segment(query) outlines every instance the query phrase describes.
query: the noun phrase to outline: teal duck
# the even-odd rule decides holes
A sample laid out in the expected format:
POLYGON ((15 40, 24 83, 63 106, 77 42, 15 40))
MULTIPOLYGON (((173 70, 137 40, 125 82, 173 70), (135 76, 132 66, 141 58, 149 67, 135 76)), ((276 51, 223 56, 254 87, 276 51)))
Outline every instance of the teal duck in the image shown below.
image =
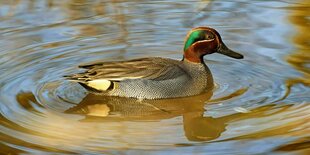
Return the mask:
POLYGON ((217 53, 223 54, 230 57, 238 59, 242 59, 244 56, 231 50, 224 44, 219 33, 215 29, 208 27, 197 27, 188 32, 185 41, 183 58, 181 61, 167 58, 153 57, 136 59, 125 61, 103 62, 78 66, 87 70, 84 72, 66 76, 69 80, 77 82, 89 91, 100 95, 126 97, 144 99, 158 99, 183 97, 197 95, 205 91, 213 88, 213 80, 211 72, 205 63, 203 57, 208 54, 217 53))

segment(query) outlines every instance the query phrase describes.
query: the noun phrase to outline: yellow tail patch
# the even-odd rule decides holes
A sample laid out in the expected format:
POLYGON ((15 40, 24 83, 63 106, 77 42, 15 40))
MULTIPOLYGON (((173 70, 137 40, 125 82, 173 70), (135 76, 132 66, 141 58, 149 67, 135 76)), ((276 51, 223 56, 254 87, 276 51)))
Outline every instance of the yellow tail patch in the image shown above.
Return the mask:
POLYGON ((88 81, 87 83, 87 87, 88 86, 101 91, 105 91, 106 90, 111 86, 112 82, 108 80, 99 79, 97 80, 88 81))

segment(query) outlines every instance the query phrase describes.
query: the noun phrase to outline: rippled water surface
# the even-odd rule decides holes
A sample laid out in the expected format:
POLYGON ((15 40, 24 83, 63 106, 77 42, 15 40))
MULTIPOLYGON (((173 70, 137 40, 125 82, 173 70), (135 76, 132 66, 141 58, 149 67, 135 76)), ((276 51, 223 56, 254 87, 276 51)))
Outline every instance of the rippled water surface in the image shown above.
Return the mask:
POLYGON ((121 153, 136 154, 146 153, 201 154, 296 154, 310 154, 310 38, 310 4, 308 0, 254 1, 243 0, 229 1, 204 0, 198 1, 150 1, 136 0, 132 1, 116 0, 107 1, 67 0, 63 1, 49 0, 25 0, 21 1, 4 0, 0 2, 0 138, 0 152, 6 154, 41 154, 46 153, 75 154, 117 154, 121 153), (181 59, 184 38, 188 30, 198 26, 212 26, 220 32, 225 43, 231 48, 243 54, 245 59, 237 60, 216 54, 206 56, 205 61, 211 70, 217 87, 212 91, 194 97, 160 100, 142 100, 111 97, 99 97, 88 93, 80 86, 63 78, 64 75, 81 72, 77 65, 98 61, 128 60, 133 58, 157 56, 181 59))

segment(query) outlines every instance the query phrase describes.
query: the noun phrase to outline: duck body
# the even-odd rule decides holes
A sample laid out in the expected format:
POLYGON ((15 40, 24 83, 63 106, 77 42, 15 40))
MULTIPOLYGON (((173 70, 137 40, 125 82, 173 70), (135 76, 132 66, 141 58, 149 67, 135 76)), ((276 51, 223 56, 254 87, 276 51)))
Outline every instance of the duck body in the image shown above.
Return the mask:
POLYGON ((197 63, 193 63, 186 61, 181 61, 165 58, 154 57, 152 58, 144 58, 127 61, 112 62, 107 62, 90 65, 81 66, 79 67, 89 69, 88 72, 80 74, 76 74, 70 78, 73 80, 78 80, 79 83, 87 89, 101 95, 128 97, 147 99, 172 98, 196 95, 202 93, 208 87, 209 89, 213 87, 213 79, 210 71, 205 64, 197 63), (106 85, 100 85, 100 83, 106 83, 106 85))
POLYGON ((218 52, 238 59, 243 58, 243 56, 230 50, 223 44, 219 35, 214 29, 207 27, 198 27, 189 32, 185 43, 183 59, 180 61, 167 58, 162 58, 156 57, 135 59, 126 61, 103 62, 78 66, 88 70, 85 72, 66 76, 69 80, 77 82, 88 90, 99 95, 137 98, 142 99, 158 99, 183 97, 197 95, 205 91, 213 88, 213 80, 211 72, 203 60, 204 55, 218 52))

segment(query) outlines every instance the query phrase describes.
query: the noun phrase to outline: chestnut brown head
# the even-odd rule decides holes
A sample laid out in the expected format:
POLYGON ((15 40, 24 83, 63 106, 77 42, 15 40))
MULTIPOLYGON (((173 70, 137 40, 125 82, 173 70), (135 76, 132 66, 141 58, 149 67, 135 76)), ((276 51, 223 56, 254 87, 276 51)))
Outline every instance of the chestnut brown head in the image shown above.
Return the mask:
POLYGON ((220 35, 215 29, 208 27, 198 27, 193 29, 187 34, 186 39, 184 46, 184 58, 190 61, 195 62, 201 62, 203 56, 208 54, 217 53, 223 54, 230 57, 237 59, 242 59, 243 55, 240 54, 229 49, 223 42, 220 35))

